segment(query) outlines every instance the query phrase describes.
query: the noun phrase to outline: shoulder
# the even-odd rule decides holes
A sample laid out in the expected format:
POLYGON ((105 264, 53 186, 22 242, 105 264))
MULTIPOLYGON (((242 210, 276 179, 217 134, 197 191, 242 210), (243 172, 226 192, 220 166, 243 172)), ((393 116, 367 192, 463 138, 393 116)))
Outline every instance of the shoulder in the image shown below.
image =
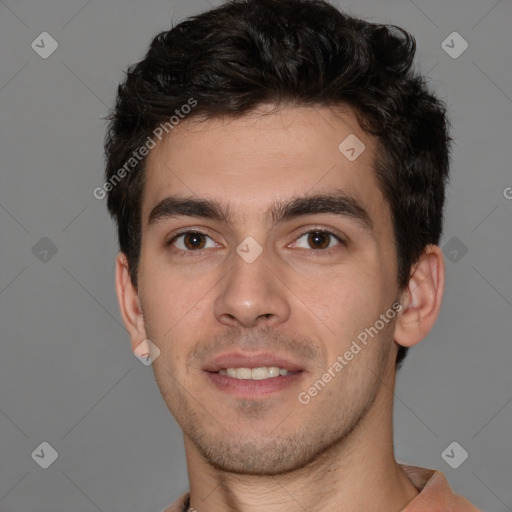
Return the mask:
POLYGON ((452 491, 444 474, 439 471, 400 464, 411 481, 417 488, 420 492, 408 505, 402 512, 481 512, 476 508, 469 501, 452 491))

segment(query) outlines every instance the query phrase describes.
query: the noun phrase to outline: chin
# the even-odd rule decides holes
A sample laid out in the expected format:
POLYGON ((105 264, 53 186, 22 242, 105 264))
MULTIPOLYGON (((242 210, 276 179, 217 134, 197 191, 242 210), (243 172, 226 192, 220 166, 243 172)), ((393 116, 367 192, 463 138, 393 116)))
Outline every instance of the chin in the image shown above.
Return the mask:
POLYGON ((273 432, 276 437, 272 438, 269 434, 256 439, 254 435, 248 440, 248 433, 241 431, 238 438, 234 435, 220 439, 215 439, 207 435, 200 435, 197 431, 189 437, 204 459, 212 466, 222 471, 242 475, 265 476, 273 476, 292 472, 300 469, 311 463, 331 446, 338 441, 339 432, 334 439, 330 436, 315 437, 311 432, 298 432, 285 434, 278 428, 273 432))

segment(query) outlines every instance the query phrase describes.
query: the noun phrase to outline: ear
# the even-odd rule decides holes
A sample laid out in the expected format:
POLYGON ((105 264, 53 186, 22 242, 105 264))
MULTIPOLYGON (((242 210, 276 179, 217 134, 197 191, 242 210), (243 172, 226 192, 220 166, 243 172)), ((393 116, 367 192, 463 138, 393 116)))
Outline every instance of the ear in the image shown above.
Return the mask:
POLYGON ((438 316, 441 306, 444 289, 445 270, 444 259, 441 249, 436 245, 428 245, 418 261, 414 266, 407 288, 402 291, 400 301, 403 307, 398 317, 395 329, 394 340, 400 345, 407 347, 415 345, 425 337, 433 326, 438 316))
POLYGON ((132 351, 134 351, 146 337, 146 334, 143 315, 140 305, 137 291, 131 282, 128 262, 125 254, 120 252, 117 256, 116 261, 116 278, 115 283, 117 295, 123 321, 131 339, 132 351))

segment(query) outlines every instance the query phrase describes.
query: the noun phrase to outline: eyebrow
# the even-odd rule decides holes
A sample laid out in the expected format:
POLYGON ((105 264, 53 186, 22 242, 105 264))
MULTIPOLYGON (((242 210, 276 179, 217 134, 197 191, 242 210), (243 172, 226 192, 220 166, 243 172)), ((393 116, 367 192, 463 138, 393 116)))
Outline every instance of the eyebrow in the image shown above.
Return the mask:
MULTIPOLYGON (((374 226, 371 218, 367 211, 357 199, 343 192, 337 192, 326 194, 318 194, 293 198, 287 201, 279 201, 274 203, 267 214, 274 224, 302 216, 317 214, 333 214, 346 217, 356 221, 369 233, 373 234, 374 226)), ((218 202, 210 199, 199 199, 176 196, 169 196, 158 203, 151 211, 148 218, 148 228, 162 220, 184 216, 197 217, 228 223, 233 223, 229 209, 218 202)))

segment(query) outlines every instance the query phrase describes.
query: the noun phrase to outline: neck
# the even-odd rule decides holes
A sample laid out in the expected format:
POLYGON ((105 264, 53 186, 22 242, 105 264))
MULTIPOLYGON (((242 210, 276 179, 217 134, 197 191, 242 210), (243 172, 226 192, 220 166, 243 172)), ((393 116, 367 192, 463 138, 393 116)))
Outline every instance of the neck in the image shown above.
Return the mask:
POLYGON ((263 509, 267 512, 285 512, 300 510, 315 512, 330 510, 342 510, 346 512, 361 512, 369 510, 379 510, 385 512, 399 512, 419 493, 394 458, 392 436, 392 419, 393 387, 382 386, 374 404, 353 430, 344 438, 326 450, 305 466, 281 475, 258 476, 227 473, 213 467, 199 454, 189 438, 185 436, 185 445, 190 485, 191 507, 199 512, 257 512, 263 509))

